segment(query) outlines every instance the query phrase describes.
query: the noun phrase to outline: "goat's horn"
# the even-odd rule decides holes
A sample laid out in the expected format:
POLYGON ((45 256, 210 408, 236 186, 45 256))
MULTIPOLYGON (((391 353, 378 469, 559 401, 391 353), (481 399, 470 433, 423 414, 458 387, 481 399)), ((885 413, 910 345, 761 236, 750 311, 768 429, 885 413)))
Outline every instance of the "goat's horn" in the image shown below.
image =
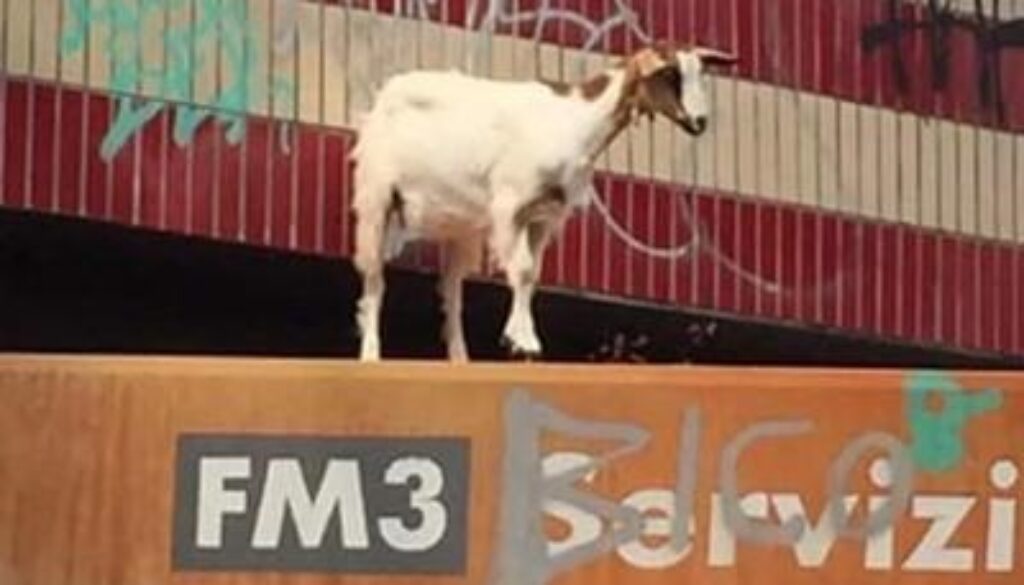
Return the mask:
POLYGON ((694 49, 695 54, 703 61, 709 64, 718 65, 732 65, 738 62, 738 57, 734 54, 725 52, 715 49, 700 47, 694 49))

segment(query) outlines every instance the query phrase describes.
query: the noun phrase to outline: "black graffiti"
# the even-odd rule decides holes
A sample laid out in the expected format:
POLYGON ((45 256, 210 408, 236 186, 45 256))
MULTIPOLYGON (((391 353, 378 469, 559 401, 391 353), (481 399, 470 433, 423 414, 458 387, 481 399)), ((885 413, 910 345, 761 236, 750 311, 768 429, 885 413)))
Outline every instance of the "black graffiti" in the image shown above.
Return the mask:
POLYGON ((905 18, 900 15, 905 0, 883 0, 887 3, 885 20, 863 28, 861 36, 862 48, 869 53, 887 45, 892 48, 890 64, 899 90, 903 93, 909 92, 910 82, 905 55, 898 47, 905 35, 926 31, 930 52, 929 57, 933 91, 942 92, 948 89, 950 82, 950 65, 952 57, 952 33, 957 30, 966 30, 972 34, 978 47, 977 80, 980 105, 988 111, 994 111, 1000 121, 1005 121, 1006 109, 1001 76, 1003 54, 1007 49, 1024 48, 1024 19, 1001 20, 1000 0, 993 0, 991 14, 986 15, 983 0, 975 0, 974 14, 962 14, 955 11, 950 0, 928 0, 923 18, 905 18))

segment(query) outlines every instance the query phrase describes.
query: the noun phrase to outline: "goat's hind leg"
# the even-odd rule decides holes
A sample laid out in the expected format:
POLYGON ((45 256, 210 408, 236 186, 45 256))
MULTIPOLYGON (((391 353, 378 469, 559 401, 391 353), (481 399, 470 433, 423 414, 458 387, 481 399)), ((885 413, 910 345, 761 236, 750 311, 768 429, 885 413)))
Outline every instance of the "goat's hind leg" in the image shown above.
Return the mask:
POLYGON ((463 308, 463 284, 466 275, 481 264, 482 240, 479 235, 472 234, 451 241, 446 245, 447 262, 439 283, 439 292, 441 296, 444 315, 444 336, 449 360, 458 363, 464 363, 469 361, 468 351, 465 339, 462 314, 463 308))
POLYGON ((357 319, 361 337, 360 361, 377 361, 381 358, 379 320, 385 291, 384 268, 384 241, 388 207, 383 204, 365 206, 358 210, 357 217, 354 263, 362 277, 363 285, 362 295, 358 302, 357 319))

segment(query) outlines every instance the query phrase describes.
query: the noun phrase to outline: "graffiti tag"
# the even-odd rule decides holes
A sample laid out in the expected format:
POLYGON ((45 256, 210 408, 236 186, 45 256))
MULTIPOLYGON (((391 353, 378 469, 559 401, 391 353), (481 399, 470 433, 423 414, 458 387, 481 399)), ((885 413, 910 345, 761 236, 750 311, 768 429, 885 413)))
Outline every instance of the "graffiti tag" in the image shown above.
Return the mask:
MULTIPOLYGON (((188 0, 67 0, 69 23, 63 32, 60 51, 65 54, 83 52, 93 27, 106 26, 110 30, 103 48, 112 60, 111 89, 118 95, 116 116, 101 145, 101 155, 104 160, 111 160, 141 128, 167 107, 172 107, 176 115, 173 133, 174 142, 180 146, 189 144, 204 121, 212 118, 225 125, 228 143, 237 144, 244 136, 246 115, 259 79, 265 79, 265 47, 248 14, 248 3, 243 0, 197 0, 191 22, 169 25, 161 37, 165 56, 163 65, 141 62, 142 44, 147 26, 157 24, 169 13, 187 9, 193 4, 188 0), (219 52, 223 55, 225 80, 214 101, 208 106, 193 105, 196 78, 207 68, 214 66, 208 56, 219 52), (144 83, 158 86, 158 98, 149 100, 134 95, 144 83)), ((295 91, 290 83, 275 77, 270 82, 272 95, 288 102, 295 91)))
MULTIPOLYGON (((963 455, 960 433, 971 417, 1000 405, 1000 393, 992 389, 968 395, 946 376, 923 372, 908 374, 903 395, 909 415, 909 440, 871 428, 854 436, 839 449, 823 475, 826 499, 820 515, 813 519, 799 492, 769 493, 740 483, 741 457, 758 445, 812 435, 818 428, 813 421, 801 418, 758 421, 739 430, 721 449, 717 465, 716 490, 710 497, 708 564, 714 567, 735 567, 738 543, 790 548, 801 567, 821 567, 840 538, 865 544, 864 565, 867 570, 892 570, 895 566, 894 528, 902 517, 931 521, 930 527, 901 565, 907 571, 971 571, 975 565, 974 557, 953 546, 951 538, 978 500, 977 496, 914 494, 915 472, 951 468, 963 455), (943 392, 948 406, 939 414, 923 413, 922 391, 943 392), (865 461, 869 461, 870 486, 884 491, 864 496, 853 485, 865 461)), ((628 422, 588 420, 576 417, 538 399, 525 390, 514 390, 506 397, 504 409, 505 446, 500 513, 493 585, 544 585, 554 577, 614 552, 637 568, 663 569, 681 562, 693 549, 699 469, 708 449, 702 443, 704 414, 699 406, 685 407, 676 441, 675 483, 663 489, 637 489, 619 503, 588 489, 600 473, 613 471, 616 462, 643 451, 653 438, 648 428, 628 422), (552 435, 605 446, 600 452, 542 451, 541 437, 552 435), (570 530, 556 541, 548 541, 544 527, 545 517, 555 518, 570 530)), ((1004 549, 1012 548, 1014 524, 991 517, 985 565, 989 571, 1005 571, 1013 562, 1004 549)), ((991 465, 992 487, 1005 491, 1015 484, 1019 473, 1015 463, 1002 458, 991 465)), ((990 505, 1007 507, 1003 500, 995 497, 990 505)))
POLYGON ((864 49, 870 52, 885 46, 890 46, 891 66, 898 88, 905 94, 909 91, 910 79, 904 53, 899 47, 904 37, 925 31, 929 45, 929 58, 933 91, 945 92, 950 84, 953 33, 957 30, 967 31, 974 37, 979 53, 977 85, 982 106, 987 109, 994 109, 999 119, 1004 120, 1006 115, 1001 76, 1001 59, 1004 51, 1013 48, 1024 48, 1024 18, 1010 20, 1000 19, 1000 0, 995 0, 991 3, 974 0, 974 14, 960 14, 949 1, 928 0, 923 18, 903 16, 903 0, 886 0, 886 17, 884 21, 866 27, 861 33, 861 42, 864 49), (993 9, 989 12, 985 9, 990 3, 993 9))
POLYGON ((906 414, 912 434, 912 453, 916 466, 921 469, 935 472, 949 470, 959 464, 965 452, 963 434, 967 421, 979 415, 998 408, 1002 405, 1002 395, 998 390, 988 389, 969 394, 947 375, 940 372, 920 372, 909 375, 905 382, 906 414), (934 398, 937 404, 929 405, 929 398, 934 398))

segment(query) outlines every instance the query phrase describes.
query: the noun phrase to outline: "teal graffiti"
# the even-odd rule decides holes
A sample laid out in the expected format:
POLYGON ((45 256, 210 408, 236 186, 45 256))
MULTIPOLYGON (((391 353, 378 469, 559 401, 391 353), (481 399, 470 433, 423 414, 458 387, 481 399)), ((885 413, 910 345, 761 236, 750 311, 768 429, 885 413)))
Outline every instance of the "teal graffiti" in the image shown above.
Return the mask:
MULTIPOLYGON (((246 116, 253 94, 268 77, 266 62, 268 51, 263 40, 249 18, 247 0, 66 0, 69 18, 61 40, 61 53, 68 55, 83 51, 92 26, 107 25, 109 33, 104 47, 111 60, 111 89, 118 94, 116 116, 101 145, 101 156, 106 160, 113 158, 132 136, 166 107, 173 108, 175 116, 173 139, 178 146, 188 145, 203 122, 212 117, 225 126, 228 143, 237 144, 244 137, 246 116), (141 62, 142 35, 151 19, 164 19, 170 12, 192 8, 192 22, 169 25, 163 34, 164 62, 157 65, 141 62), (196 106, 190 103, 196 78, 213 60, 204 57, 219 52, 223 57, 222 88, 210 106, 196 106), (159 99, 148 100, 132 95, 144 84, 155 84, 159 89, 159 99)), ((273 76, 269 89, 276 99, 290 105, 294 94, 293 83, 273 76)))
POLYGON ((949 470, 959 464, 965 452, 963 430, 971 418, 1002 407, 1002 392, 996 389, 986 389, 968 393, 946 374, 941 372, 915 372, 907 377, 904 387, 906 415, 912 435, 911 450, 914 463, 919 469, 936 472, 949 470), (929 399, 934 396, 936 403, 930 407, 929 399), (941 400, 941 408, 933 408, 939 405, 941 400))

